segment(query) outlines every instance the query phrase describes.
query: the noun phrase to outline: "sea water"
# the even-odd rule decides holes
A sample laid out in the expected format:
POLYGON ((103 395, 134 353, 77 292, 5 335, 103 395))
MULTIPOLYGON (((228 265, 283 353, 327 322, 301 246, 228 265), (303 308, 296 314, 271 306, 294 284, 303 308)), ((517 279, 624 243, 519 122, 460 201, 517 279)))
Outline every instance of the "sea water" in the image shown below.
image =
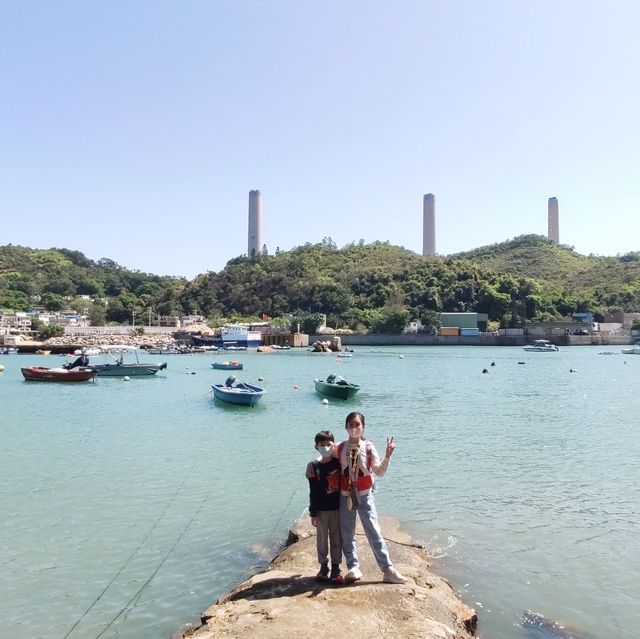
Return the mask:
POLYGON ((520 639, 528 636, 520 624, 527 609, 603 638, 635 638, 640 617, 640 428, 638 424, 640 356, 600 355, 597 347, 569 347, 557 353, 529 353, 510 347, 359 348, 350 360, 298 350, 270 354, 236 353, 245 366, 238 378, 255 383, 263 376, 267 394, 254 408, 228 406, 210 398, 210 384, 225 381, 227 371, 214 371, 209 364, 229 355, 167 356, 168 368, 150 379, 99 378, 95 383, 68 384, 23 382, 20 365, 59 365, 61 357, 13 355, 0 358, 6 369, 0 380, 0 638, 25 639, 164 638, 194 619, 219 596, 270 560, 307 504, 306 463, 314 456, 313 436, 326 427, 343 437, 345 415, 355 409, 366 415, 366 433, 382 454, 387 435, 394 435, 397 446, 388 474, 377 482, 376 499, 380 513, 395 516, 434 556, 434 569, 448 578, 463 600, 479 612, 479 636, 494 639, 520 639), (351 401, 330 400, 327 406, 314 391, 312 380, 333 372, 361 385, 362 391, 351 401))

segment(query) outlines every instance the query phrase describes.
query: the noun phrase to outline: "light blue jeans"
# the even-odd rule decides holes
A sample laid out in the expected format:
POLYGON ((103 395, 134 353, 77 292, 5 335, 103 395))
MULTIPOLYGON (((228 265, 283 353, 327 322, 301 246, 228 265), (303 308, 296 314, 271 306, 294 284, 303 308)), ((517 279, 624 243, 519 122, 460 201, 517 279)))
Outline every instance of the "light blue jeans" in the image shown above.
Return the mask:
POLYGON ((373 496, 370 491, 368 494, 358 496, 358 505, 351 510, 347 510, 346 503, 347 497, 340 494, 340 519, 342 546, 348 569, 359 565, 355 539, 356 527, 356 512, 358 513, 366 536, 380 570, 384 571, 392 566, 387 546, 380 528, 373 496))

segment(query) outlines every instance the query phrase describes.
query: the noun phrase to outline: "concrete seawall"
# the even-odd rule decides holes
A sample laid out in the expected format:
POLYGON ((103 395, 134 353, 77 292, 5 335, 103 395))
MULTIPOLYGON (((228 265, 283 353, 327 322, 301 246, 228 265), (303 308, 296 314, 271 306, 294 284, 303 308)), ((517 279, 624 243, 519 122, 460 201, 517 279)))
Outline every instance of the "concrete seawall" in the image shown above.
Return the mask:
MULTIPOLYGON (((544 338, 559 346, 579 346, 584 345, 617 346, 628 345, 637 341, 637 337, 632 337, 628 335, 619 336, 595 334, 591 335, 526 336, 490 335, 468 336, 445 336, 425 334, 372 334, 363 334, 339 335, 341 342, 343 346, 429 346, 444 345, 457 346, 461 345, 480 346, 523 346, 531 343, 536 339, 544 338)), ((332 336, 326 335, 312 335, 308 338, 310 344, 318 340, 330 340, 332 336)))
POLYGON ((173 635, 172 639, 205 639, 258 637, 269 639, 292 637, 299 639, 315 639, 326 636, 385 637, 413 637, 423 639, 469 639, 474 636, 478 620, 475 611, 460 601, 446 581, 430 571, 429 559, 425 550, 411 541, 394 520, 382 517, 382 526, 394 564, 410 579, 404 585, 383 584, 380 572, 361 529, 358 530, 358 547, 363 579, 351 585, 334 586, 316 581, 314 576, 318 570, 315 533, 307 518, 290 533, 290 543, 272 562, 266 570, 255 575, 221 598, 201 616, 201 625, 189 627, 173 635))

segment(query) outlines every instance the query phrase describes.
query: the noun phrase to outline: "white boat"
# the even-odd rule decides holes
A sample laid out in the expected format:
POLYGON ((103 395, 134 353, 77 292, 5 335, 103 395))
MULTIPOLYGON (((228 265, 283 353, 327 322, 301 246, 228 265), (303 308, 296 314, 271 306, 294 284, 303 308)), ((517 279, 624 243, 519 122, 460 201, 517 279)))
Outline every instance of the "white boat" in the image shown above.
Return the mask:
POLYGON ((632 347, 628 348, 622 348, 621 350, 622 354, 629 354, 640 355, 640 344, 637 344, 632 347))
POLYGON ((558 347, 547 340, 539 339, 541 340, 535 340, 532 345, 524 346, 522 349, 528 352, 555 352, 560 351, 558 347))

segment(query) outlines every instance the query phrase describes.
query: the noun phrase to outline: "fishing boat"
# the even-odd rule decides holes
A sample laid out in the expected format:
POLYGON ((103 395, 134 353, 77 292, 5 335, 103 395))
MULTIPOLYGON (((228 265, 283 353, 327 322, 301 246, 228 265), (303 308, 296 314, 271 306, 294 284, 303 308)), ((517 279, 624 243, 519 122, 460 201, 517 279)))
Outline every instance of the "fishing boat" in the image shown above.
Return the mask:
POLYGON ((260 401, 266 392, 265 389, 246 383, 238 382, 235 376, 231 376, 222 384, 211 384, 212 391, 215 398, 221 401, 234 404, 252 406, 260 401))
POLYGON ((360 389, 361 386, 347 382, 343 377, 332 373, 327 378, 325 382, 319 379, 314 379, 315 389, 319 394, 345 400, 352 398, 360 389))
POLYGON ((541 339, 539 340, 535 340, 532 345, 524 346, 523 349, 528 352, 556 352, 560 349, 555 345, 549 342, 548 340, 541 339))
POLYGON ((621 349, 621 353, 625 354, 629 354, 640 355, 640 343, 628 348, 623 348, 621 349))
MULTIPOLYGON (((138 358, 138 353, 135 347, 124 345, 108 345, 100 347, 101 352, 111 357, 113 361, 106 363, 91 364, 90 366, 96 373, 100 377, 149 376, 154 375, 160 371, 167 368, 166 362, 158 363, 151 363, 140 362, 138 358), (125 363, 124 358, 126 353, 135 355, 135 362, 125 363)), ((75 370, 73 363, 69 370, 75 370)))
POLYGON ((243 364, 239 362, 235 361, 224 361, 222 362, 213 362, 211 365, 213 369, 220 370, 243 370, 243 364))
POLYGON ((82 382, 91 380, 96 377, 96 373, 94 369, 90 367, 79 367, 72 370, 61 368, 49 368, 36 366, 20 368, 25 381, 73 382, 82 382))
POLYGON ((5 355, 17 354, 18 350, 16 348, 12 347, 4 347, 0 348, 0 354, 5 355))

